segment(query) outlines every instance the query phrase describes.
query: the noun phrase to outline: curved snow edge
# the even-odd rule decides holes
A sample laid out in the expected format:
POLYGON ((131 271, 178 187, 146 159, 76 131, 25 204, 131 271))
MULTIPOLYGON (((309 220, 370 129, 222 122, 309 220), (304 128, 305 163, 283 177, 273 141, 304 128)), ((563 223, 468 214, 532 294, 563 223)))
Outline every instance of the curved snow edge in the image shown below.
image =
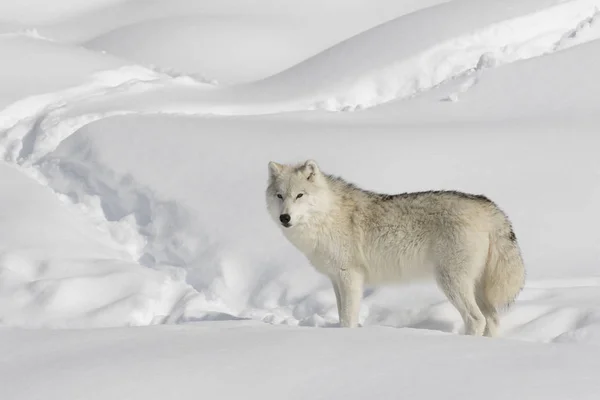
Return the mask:
MULTIPOLYGON (((310 109, 322 109, 332 111, 349 111, 373 107, 390 101, 408 98, 473 70, 498 66, 547 54, 566 48, 565 41, 576 35, 577 31, 600 17, 600 0, 573 0, 530 14, 491 25, 480 31, 457 37, 439 44, 412 57, 364 74, 352 83, 338 84, 324 99, 314 101, 310 109)), ((595 38, 591 37, 578 41, 578 45, 595 38)))

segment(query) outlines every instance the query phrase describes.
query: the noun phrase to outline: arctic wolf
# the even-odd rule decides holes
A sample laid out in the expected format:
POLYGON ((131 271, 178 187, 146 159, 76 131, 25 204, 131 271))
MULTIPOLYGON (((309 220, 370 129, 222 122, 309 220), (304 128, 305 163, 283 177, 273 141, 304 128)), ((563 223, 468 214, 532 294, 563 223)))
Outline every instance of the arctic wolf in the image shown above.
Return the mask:
POLYGON ((267 209, 288 240, 303 253, 317 270, 330 278, 335 292, 341 327, 356 327, 364 285, 385 284, 423 278, 433 278, 449 300, 461 314, 465 327, 465 334, 493 336, 498 325, 498 310, 513 302, 523 286, 525 278, 525 271, 519 247, 509 219, 494 203, 484 196, 451 191, 436 191, 387 195, 361 189, 343 179, 322 172, 315 161, 309 160, 301 164, 286 165, 270 162, 268 185, 266 192, 267 209))

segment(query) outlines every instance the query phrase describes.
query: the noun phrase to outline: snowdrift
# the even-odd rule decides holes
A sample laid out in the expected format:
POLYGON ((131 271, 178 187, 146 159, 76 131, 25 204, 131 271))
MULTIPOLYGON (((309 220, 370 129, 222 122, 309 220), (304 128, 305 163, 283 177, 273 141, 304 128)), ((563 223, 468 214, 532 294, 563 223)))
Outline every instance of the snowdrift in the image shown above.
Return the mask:
POLYGON ((131 243, 136 234, 123 227, 103 225, 101 215, 94 219, 84 204, 74 207, 51 190, 16 169, 2 165, 0 169, 0 219, 2 226, 0 233, 0 320, 4 326, 39 327, 92 327, 154 324, 172 313, 181 299, 196 294, 175 271, 160 271, 142 267, 136 261, 134 250, 115 245, 111 235, 129 237, 131 243))

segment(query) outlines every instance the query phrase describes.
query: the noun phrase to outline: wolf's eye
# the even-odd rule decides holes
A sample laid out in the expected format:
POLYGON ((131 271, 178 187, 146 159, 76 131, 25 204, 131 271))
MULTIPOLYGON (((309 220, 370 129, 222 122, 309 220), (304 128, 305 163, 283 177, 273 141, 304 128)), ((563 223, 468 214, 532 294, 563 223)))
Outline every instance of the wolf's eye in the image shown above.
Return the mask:
POLYGON ((298 199, 302 197, 303 195, 303 193, 299 193, 296 197, 296 199, 298 199))
POLYGON ((277 194, 277 196, 279 199, 283 199, 283 196, 281 194, 277 194))

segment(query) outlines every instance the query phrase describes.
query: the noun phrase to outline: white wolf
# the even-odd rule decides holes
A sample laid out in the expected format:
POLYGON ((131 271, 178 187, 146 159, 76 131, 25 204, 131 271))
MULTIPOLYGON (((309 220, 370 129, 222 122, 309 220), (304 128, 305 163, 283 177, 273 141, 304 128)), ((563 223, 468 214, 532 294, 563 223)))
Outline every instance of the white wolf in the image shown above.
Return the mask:
POLYGON ((520 251, 509 219, 493 202, 483 196, 451 191, 439 191, 385 195, 361 189, 337 177, 323 173, 314 160, 295 165, 285 165, 269 162, 269 177, 266 200, 269 213, 281 228, 286 238, 305 255, 316 269, 330 278, 335 292, 340 323, 344 327, 358 326, 358 315, 364 285, 373 285, 432 277, 461 315, 465 325, 465 334, 494 336, 498 323, 498 310, 512 303, 522 288, 525 280, 525 271, 520 251))

